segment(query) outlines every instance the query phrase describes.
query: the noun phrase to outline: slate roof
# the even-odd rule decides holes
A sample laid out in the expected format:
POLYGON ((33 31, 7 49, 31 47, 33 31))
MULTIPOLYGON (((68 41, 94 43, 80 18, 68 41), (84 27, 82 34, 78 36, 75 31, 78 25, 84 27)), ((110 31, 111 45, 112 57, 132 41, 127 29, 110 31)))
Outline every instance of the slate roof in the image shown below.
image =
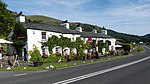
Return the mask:
POLYGON ((81 37, 86 37, 87 38, 91 37, 96 38, 114 38, 108 35, 102 34, 104 33, 99 33, 87 32, 80 32, 81 37))
POLYGON ((89 37, 93 38, 91 37, 96 38, 114 38, 112 37, 111 36, 100 33, 86 32, 80 32, 69 29, 67 29, 63 27, 50 26, 50 25, 39 23, 35 23, 27 22, 23 25, 27 28, 30 29, 42 30, 54 32, 66 34, 78 34, 82 36, 80 37, 84 37, 89 38, 89 37))
POLYGON ((112 38, 114 37, 101 33, 97 33, 98 35, 104 38, 112 38))
POLYGON ((50 25, 39 23, 35 23, 27 22, 24 24, 26 28, 31 29, 42 30, 54 32, 66 34, 76 34, 78 33, 70 29, 67 29, 63 27, 50 26, 50 25))

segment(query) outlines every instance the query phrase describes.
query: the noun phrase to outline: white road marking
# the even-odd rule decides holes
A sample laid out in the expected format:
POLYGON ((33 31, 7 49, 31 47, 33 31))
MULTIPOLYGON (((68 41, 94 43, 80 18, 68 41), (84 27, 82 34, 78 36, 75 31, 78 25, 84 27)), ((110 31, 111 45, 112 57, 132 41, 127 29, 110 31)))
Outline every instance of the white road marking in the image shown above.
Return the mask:
POLYGON ((49 70, 43 70, 41 71, 37 71, 40 72, 47 72, 49 70))
POLYGON ((150 47, 146 46, 145 47, 149 49, 150 49, 150 47))
POLYGON ((149 57, 144 58, 136 61, 125 64, 117 66, 103 70, 91 73, 84 75, 76 77, 69 79, 61 81, 60 81, 52 84, 66 84, 70 83, 81 80, 91 77, 105 73, 115 70, 129 66, 140 62, 144 61, 148 59, 150 59, 150 55, 149 57))
POLYGON ((16 74, 13 76, 20 76, 28 74, 26 73, 22 73, 20 74, 16 74))

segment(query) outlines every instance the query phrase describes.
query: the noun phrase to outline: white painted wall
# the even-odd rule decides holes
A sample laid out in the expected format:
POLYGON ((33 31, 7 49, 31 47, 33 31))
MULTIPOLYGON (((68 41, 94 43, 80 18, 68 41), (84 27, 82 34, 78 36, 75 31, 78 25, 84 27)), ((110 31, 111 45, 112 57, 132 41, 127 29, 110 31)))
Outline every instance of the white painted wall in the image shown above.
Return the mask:
POLYGON ((60 38, 62 34, 61 33, 51 32, 47 31, 47 38, 54 36, 58 36, 56 37, 60 38))
MULTIPOLYGON (((47 41, 49 37, 54 36, 52 35, 59 37, 63 34, 60 33, 52 32, 39 30, 29 29, 27 29, 27 44, 28 42, 27 47, 28 47, 27 52, 30 52, 28 51, 33 50, 33 45, 35 45, 37 47, 41 54, 42 54, 42 47, 41 49, 42 44, 39 42, 46 42, 47 41), (46 32, 46 40, 42 40, 42 34, 40 33, 45 32, 46 32)), ((47 52, 49 56, 49 51, 45 50, 47 51, 46 54, 47 52)), ((28 56, 28 59, 30 59, 30 56, 28 56)), ((68 35, 66 35, 70 37, 72 36, 68 35)))
POLYGON ((57 46, 53 48, 52 51, 54 55, 56 52, 56 48, 58 48, 58 52, 62 55, 62 48, 59 46, 57 46))
MULTIPOLYGON (((41 54, 42 52, 41 46, 42 46, 40 42, 42 40, 41 31, 39 30, 27 29, 27 41, 28 45, 27 43, 28 49, 27 53, 28 52, 31 50, 33 50, 33 45, 35 45, 38 49, 40 52, 41 54)), ((29 55, 28 59, 32 58, 30 56, 29 55)))
POLYGON ((74 40, 75 42, 77 38, 81 36, 82 35, 79 35, 75 34, 74 36, 74 40))
POLYGON ((18 22, 25 22, 25 16, 21 15, 17 17, 16 20, 18 22))
POLYGON ((74 39, 74 35, 72 34, 63 34, 63 37, 66 37, 71 39, 72 42, 74 39))
POLYGON ((66 37, 71 39, 71 41, 76 41, 76 38, 81 36, 76 34, 75 35, 71 34, 63 34, 63 37, 66 37))
MULTIPOLYGON (((96 40, 96 43, 98 43, 98 41, 102 41, 101 40, 105 43, 107 40, 111 42, 111 46, 110 44, 109 49, 110 51, 113 47, 113 50, 115 50, 115 45, 116 39, 114 38, 92 38, 92 40, 96 40)), ((84 39, 84 43, 86 43, 88 40, 88 38, 81 38, 84 39)), ((101 50, 104 52, 102 53, 105 53, 105 49, 101 50)), ((98 49, 97 48, 97 50, 98 50, 98 49)))
POLYGON ((109 50, 112 50, 112 47, 114 51, 115 49, 115 45, 116 39, 114 38, 107 38, 109 39, 105 39, 111 42, 111 45, 109 46, 109 50))

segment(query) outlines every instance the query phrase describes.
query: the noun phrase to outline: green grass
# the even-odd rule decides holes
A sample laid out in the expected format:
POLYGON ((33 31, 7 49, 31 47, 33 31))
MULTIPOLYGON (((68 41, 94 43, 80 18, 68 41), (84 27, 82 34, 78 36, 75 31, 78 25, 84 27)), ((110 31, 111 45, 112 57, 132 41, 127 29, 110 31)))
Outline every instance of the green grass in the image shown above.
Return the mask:
POLYGON ((9 70, 6 69, 8 68, 0 68, 0 71, 32 71, 47 70, 55 70, 55 69, 68 67, 81 65, 86 64, 95 63, 100 62, 104 62, 113 60, 117 59, 124 58, 131 56, 132 55, 126 55, 122 56, 117 56, 103 57, 99 59, 94 59, 82 61, 81 60, 77 61, 66 62, 56 63, 46 63, 42 66, 38 67, 28 66, 26 67, 22 66, 18 67, 14 67, 9 70), (46 69, 46 68, 51 66, 51 65, 55 67, 53 68, 46 69))
POLYGON ((38 15, 33 15, 31 16, 27 16, 27 19, 30 19, 32 21, 36 21, 40 23, 43 23, 54 26, 60 26, 60 25, 62 21, 57 19, 52 18, 50 17, 38 15))
POLYGON ((149 46, 150 48, 150 45, 148 45, 149 46))
POLYGON ((144 52, 144 48, 143 45, 139 45, 137 51, 140 52, 144 52))

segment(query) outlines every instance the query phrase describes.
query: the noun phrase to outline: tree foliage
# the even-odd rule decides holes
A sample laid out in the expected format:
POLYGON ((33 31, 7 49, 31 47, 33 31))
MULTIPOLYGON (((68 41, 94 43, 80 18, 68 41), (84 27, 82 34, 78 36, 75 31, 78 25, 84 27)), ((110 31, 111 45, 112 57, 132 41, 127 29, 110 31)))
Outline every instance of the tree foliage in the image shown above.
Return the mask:
POLYGON ((14 46, 17 51, 18 54, 21 55, 21 51, 22 47, 24 47, 26 43, 27 39, 27 29, 25 28, 24 27, 21 23, 16 23, 15 27, 13 31, 13 35, 12 39, 14 43, 14 46))
POLYGON ((46 46, 50 47, 49 48, 49 51, 53 51, 52 50, 56 45, 58 45, 58 41, 59 43, 58 38, 57 36, 53 36, 47 39, 49 40, 41 45, 46 46))
POLYGON ((134 42, 139 43, 140 41, 147 42, 148 42, 148 39, 141 36, 133 35, 121 33, 116 32, 112 30, 108 30, 108 34, 118 39, 121 39, 123 43, 127 43, 134 42))
MULTIPOLYGON (((78 57, 83 58, 81 57, 83 53, 83 49, 85 49, 83 47, 87 48, 89 45, 88 43, 84 44, 83 45, 83 41, 79 38, 77 38, 75 42, 72 42, 70 38, 64 37, 62 36, 59 38, 55 36, 53 36, 49 38, 48 41, 43 44, 43 46, 48 46, 50 51, 52 51, 53 48, 57 46, 60 46, 62 49, 63 50, 66 46, 67 47, 71 49, 76 48, 77 48, 78 53, 78 57)), ((62 51, 62 55, 63 55, 63 51, 62 51)))
POLYGON ((7 7, 7 3, 6 5, 2 0, 0 0, 0 34, 1 32, 0 37, 6 37, 10 32, 15 25, 15 13, 14 13, 6 8, 7 7))
POLYGON ((62 48, 66 47, 70 47, 71 43, 71 39, 66 37, 61 36, 61 38, 59 38, 58 43, 58 45, 64 47, 62 48))

